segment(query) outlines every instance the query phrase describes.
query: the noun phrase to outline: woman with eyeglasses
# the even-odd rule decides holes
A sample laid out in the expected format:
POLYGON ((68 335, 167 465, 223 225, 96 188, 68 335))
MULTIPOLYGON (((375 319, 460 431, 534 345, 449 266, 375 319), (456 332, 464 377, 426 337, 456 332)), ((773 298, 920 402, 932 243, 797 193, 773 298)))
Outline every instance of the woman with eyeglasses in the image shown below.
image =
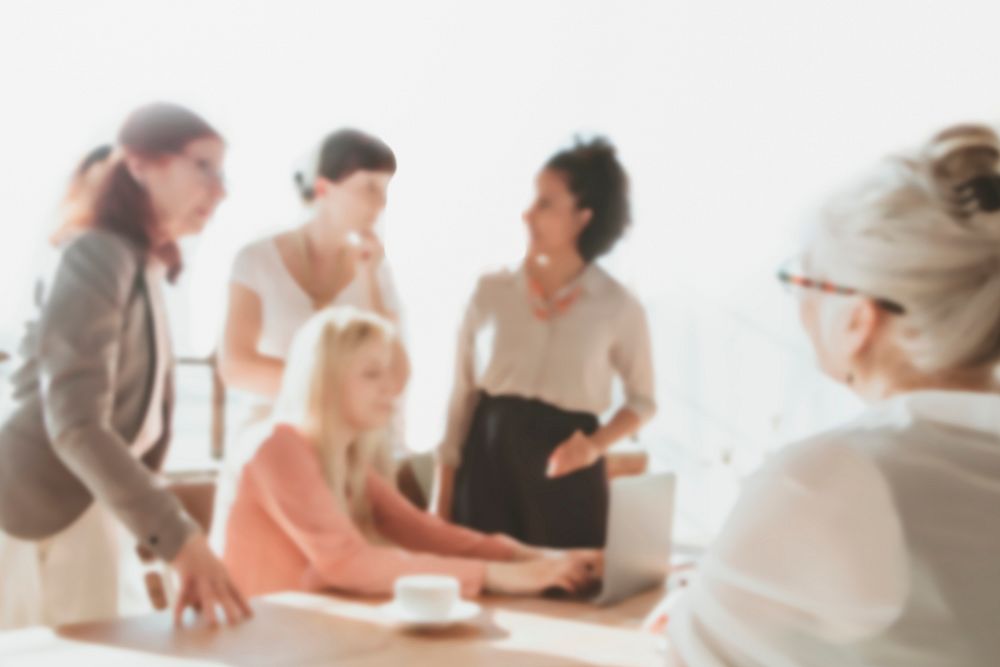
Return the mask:
POLYGON ((639 301, 596 262, 614 247, 630 223, 628 180, 614 147, 603 137, 581 142, 552 156, 535 177, 536 198, 524 215, 528 233, 527 255, 519 267, 483 275, 475 289, 460 330, 454 384, 445 436, 440 447, 436 499, 439 515, 479 531, 505 533, 531 545, 566 548, 604 546, 608 505, 608 483, 603 456, 613 443, 634 433, 655 411, 651 349, 645 312, 639 301), (597 417, 611 407, 611 386, 616 377, 622 380, 625 397, 611 418, 602 424, 597 417), (485 365, 477 367, 477 351, 486 349, 485 365))
POLYGON ((122 539, 127 529, 141 545, 172 565, 182 581, 174 612, 177 622, 187 605, 196 608, 214 625, 218 606, 231 623, 251 615, 250 609, 218 558, 208 548, 206 538, 173 495, 155 479, 169 446, 172 396, 172 356, 161 290, 163 281, 175 279, 182 267, 178 239, 201 232, 225 193, 220 172, 225 146, 219 133, 194 113, 172 104, 154 104, 137 109, 126 120, 84 229, 67 242, 25 349, 24 372, 15 374, 14 407, 0 427, 0 626, 50 625, 110 618, 124 611, 119 604, 130 590, 128 554, 136 550, 122 539))
POLYGON ((972 125, 948 128, 919 150, 888 159, 823 209, 798 271, 783 270, 778 277, 798 292, 801 318, 823 371, 867 401, 867 410, 856 420, 782 450, 746 483, 735 509, 702 563, 694 584, 667 605, 674 664, 697 666, 991 666, 1000 658, 1000 534, 995 513, 1000 504, 1000 401, 995 373, 1000 351, 1000 142, 991 128, 972 125))

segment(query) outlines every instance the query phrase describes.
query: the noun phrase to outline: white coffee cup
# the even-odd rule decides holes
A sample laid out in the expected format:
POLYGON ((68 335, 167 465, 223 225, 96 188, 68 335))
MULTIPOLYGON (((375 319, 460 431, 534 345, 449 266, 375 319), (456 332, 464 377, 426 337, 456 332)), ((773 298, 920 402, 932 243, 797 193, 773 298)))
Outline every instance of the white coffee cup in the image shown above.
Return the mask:
POLYGON ((439 575, 411 575, 398 578, 394 583, 395 603, 405 613, 419 618, 436 619, 447 618, 460 599, 460 583, 455 577, 439 575))

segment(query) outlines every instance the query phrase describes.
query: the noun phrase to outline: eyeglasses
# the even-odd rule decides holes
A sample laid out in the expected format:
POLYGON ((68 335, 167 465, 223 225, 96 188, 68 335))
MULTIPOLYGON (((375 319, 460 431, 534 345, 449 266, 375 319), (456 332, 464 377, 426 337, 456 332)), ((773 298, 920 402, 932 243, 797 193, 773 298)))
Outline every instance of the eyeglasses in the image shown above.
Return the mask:
POLYGON ((208 160, 181 152, 176 155, 185 159, 194 167, 198 174, 206 183, 225 188, 225 176, 223 172, 217 168, 208 160))
POLYGON ((862 296, 870 299, 880 308, 890 313, 898 315, 906 314, 905 308, 895 301, 867 294, 853 288, 847 287, 826 281, 809 278, 804 275, 802 271, 794 268, 796 260, 789 260, 777 273, 777 280, 790 289, 794 287, 818 290, 830 294, 845 296, 862 296))

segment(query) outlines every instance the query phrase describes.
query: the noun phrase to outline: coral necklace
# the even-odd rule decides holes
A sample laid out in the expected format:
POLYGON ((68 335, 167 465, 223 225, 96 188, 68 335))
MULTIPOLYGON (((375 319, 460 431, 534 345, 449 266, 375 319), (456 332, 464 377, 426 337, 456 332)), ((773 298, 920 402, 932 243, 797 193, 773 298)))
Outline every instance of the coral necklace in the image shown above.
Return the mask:
POLYGON ((548 320, 567 311, 579 297, 582 291, 579 285, 574 286, 564 294, 559 295, 560 289, 552 299, 547 298, 541 285, 533 276, 527 275, 527 282, 532 311, 536 318, 542 320, 548 320))

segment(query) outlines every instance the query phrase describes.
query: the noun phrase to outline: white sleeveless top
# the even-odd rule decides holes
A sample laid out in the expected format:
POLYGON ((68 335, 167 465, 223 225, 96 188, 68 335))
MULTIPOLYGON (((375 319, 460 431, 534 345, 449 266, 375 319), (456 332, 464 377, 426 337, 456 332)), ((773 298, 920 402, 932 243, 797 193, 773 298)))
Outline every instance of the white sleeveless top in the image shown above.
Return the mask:
MULTIPOLYGON (((276 236, 269 236, 246 245, 235 257, 230 282, 246 287, 257 294, 261 303, 261 332, 257 351, 264 355, 284 360, 287 356, 295 333, 316 311, 312 299, 294 279, 284 262, 275 241, 276 236)), ((404 333, 400 300, 386 260, 382 259, 376 275, 384 306, 396 316, 401 337, 404 333)), ((375 310, 364 277, 359 275, 337 294, 330 305, 349 305, 370 311, 375 310)), ((405 451, 403 416, 403 398, 399 397, 390 428, 390 437, 393 448, 398 454, 405 451)))
MULTIPOLYGON (((293 338, 298 329, 316 312, 311 298, 295 280, 286 267, 275 242, 275 237, 271 236, 250 243, 239 252, 233 264, 231 282, 245 287, 255 292, 260 298, 262 310, 261 335, 258 350, 261 354, 282 359, 286 358, 293 338)), ((330 305, 352 305, 368 311, 374 308, 362 276, 351 281, 332 301, 330 305)), ((386 261, 383 259, 378 268, 377 277, 381 294, 386 308, 401 317, 400 301, 386 261)))

